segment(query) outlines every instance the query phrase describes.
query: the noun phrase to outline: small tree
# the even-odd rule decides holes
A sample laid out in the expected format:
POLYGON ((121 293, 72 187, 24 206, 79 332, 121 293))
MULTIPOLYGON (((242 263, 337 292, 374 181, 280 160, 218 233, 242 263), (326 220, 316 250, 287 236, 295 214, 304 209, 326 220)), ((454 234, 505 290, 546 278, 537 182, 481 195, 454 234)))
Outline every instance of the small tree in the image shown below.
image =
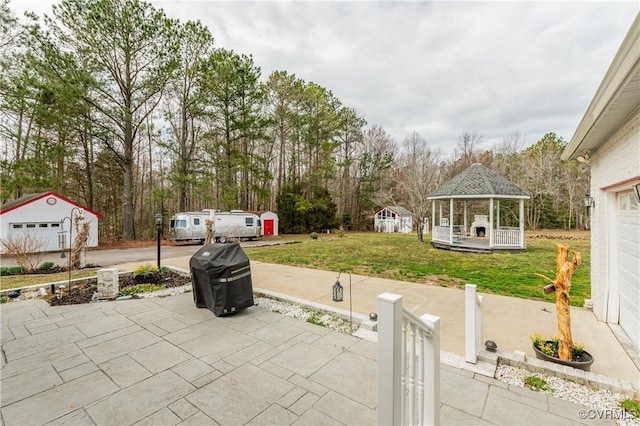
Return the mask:
POLYGON ((20 267, 22 267, 26 272, 30 272, 36 269, 41 262, 44 254, 41 251, 44 246, 44 241, 31 233, 27 232, 20 235, 15 235, 5 239, 0 239, 0 244, 4 247, 6 254, 14 258, 20 267))

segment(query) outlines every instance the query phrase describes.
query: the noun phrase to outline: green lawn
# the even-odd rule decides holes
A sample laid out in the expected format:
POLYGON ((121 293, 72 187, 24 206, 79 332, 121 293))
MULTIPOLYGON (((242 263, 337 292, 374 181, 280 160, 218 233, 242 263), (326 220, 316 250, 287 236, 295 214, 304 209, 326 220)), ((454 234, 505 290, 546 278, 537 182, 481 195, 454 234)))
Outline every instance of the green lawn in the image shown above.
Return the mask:
MULTIPOLYGON (((352 273, 441 286, 463 288, 466 283, 477 284, 480 292, 534 299, 553 301, 554 295, 544 296, 541 288, 547 283, 533 273, 539 273, 555 278, 556 245, 560 243, 569 245, 571 249, 582 252, 582 263, 573 276, 570 297, 573 306, 582 306, 584 299, 590 297, 590 244, 588 232, 549 232, 551 238, 530 238, 528 233, 526 252, 518 253, 476 254, 447 251, 432 248, 428 240, 423 244, 418 244, 416 235, 369 233, 347 233, 342 239, 335 235, 321 234, 318 240, 312 240, 307 236, 287 236, 286 239, 294 239, 298 244, 245 248, 250 260, 337 271, 348 271, 352 273), (565 240, 553 238, 561 235, 569 235, 579 239, 565 240)), ((6 289, 26 286, 34 284, 67 280, 68 274, 64 273, 50 275, 4 276, 0 278, 1 288, 6 289)), ((95 270, 82 270, 72 272, 72 279, 95 275, 95 270)))
POLYGON ((435 249, 427 242, 419 244, 415 235, 369 233, 348 233, 343 238, 333 235, 322 234, 318 240, 313 240, 306 236, 300 236, 297 244, 263 247, 245 248, 250 260, 327 270, 346 271, 356 274, 451 287, 462 287, 467 283, 477 284, 479 292, 534 299, 553 301, 554 295, 544 296, 541 289, 547 283, 533 273, 540 273, 554 279, 556 259, 556 244, 561 243, 582 254, 582 263, 573 276, 570 295, 572 306, 582 306, 585 298, 590 298, 590 241, 587 233, 567 231, 561 235, 570 235, 581 239, 571 240, 555 239, 560 233, 552 233, 550 238, 527 238, 527 252, 518 253, 474 254, 435 249))
MULTIPOLYGON (((62 273, 46 274, 20 275, 10 276, 4 276, 0 277, 0 289, 3 290, 26 287, 27 286, 68 280, 68 272, 60 272, 62 273)), ((97 269, 89 270, 84 269, 77 271, 72 271, 71 279, 97 276, 97 269)))

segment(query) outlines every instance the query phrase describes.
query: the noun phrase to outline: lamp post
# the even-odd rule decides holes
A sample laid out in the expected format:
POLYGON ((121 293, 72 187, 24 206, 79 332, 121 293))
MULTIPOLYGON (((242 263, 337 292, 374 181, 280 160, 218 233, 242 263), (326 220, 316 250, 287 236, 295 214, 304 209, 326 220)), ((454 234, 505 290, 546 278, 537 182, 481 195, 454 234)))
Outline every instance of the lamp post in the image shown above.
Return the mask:
POLYGON ((159 272, 161 265, 161 238, 162 218, 162 214, 158 213, 156 214, 155 215, 155 220, 157 231, 157 266, 159 272))
MULTIPOLYGON (((65 220, 69 219, 69 244, 68 267, 68 292, 71 288, 71 280, 72 258, 72 250, 73 240, 72 242, 73 226, 74 212, 78 212, 78 216, 83 217, 84 210, 77 207, 73 207, 70 212, 70 215, 61 219, 60 222, 63 229, 65 220)), ((65 257, 65 253, 63 252, 61 257, 63 258, 65 257)), ((53 285, 52 290, 53 292, 53 285)))

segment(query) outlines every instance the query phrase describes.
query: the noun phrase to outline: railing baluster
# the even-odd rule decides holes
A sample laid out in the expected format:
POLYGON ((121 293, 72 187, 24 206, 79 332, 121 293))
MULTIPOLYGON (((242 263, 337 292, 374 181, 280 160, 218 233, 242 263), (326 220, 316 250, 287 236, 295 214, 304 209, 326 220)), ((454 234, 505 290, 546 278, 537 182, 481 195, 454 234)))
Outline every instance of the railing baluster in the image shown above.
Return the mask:
POLYGON ((378 296, 380 313, 379 320, 379 353, 378 362, 384 362, 378 369, 378 424, 439 424, 440 388, 439 317, 424 315, 418 318, 402 307, 402 297, 388 293, 378 296), (394 329, 395 333, 389 334, 394 329))

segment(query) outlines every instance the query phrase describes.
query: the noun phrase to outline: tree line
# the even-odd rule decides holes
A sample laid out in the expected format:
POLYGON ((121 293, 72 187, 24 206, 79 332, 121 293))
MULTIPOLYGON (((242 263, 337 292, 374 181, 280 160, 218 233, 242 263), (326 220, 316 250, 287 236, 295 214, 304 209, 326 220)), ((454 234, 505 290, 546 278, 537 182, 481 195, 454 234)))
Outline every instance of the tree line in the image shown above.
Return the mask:
POLYGON ((430 205, 426 198, 439 184, 478 161, 521 187, 533 196, 526 206, 526 223, 529 228, 581 228, 587 223, 581 201, 588 188, 588 171, 574 163, 563 163, 559 157, 567 142, 551 132, 526 149, 521 135, 506 135, 500 144, 488 150, 481 148, 482 134, 462 130, 453 155, 446 156, 430 147, 424 135, 413 133, 398 144, 381 125, 369 125, 361 113, 341 102, 328 88, 304 80, 287 70, 278 70, 265 77, 252 57, 216 45, 208 28, 197 21, 182 22, 167 17, 163 10, 139 0, 63 0, 41 19, 33 14, 17 17, 6 0, 0 2, 0 83, 1 193, 2 203, 30 193, 53 190, 104 215, 99 227, 102 240, 153 236, 154 213, 162 213, 165 219, 175 212, 208 208, 276 211, 280 217, 280 232, 308 232, 337 227, 359 230, 372 229, 374 212, 383 205, 398 204, 412 211, 419 222, 430 214, 430 205))

